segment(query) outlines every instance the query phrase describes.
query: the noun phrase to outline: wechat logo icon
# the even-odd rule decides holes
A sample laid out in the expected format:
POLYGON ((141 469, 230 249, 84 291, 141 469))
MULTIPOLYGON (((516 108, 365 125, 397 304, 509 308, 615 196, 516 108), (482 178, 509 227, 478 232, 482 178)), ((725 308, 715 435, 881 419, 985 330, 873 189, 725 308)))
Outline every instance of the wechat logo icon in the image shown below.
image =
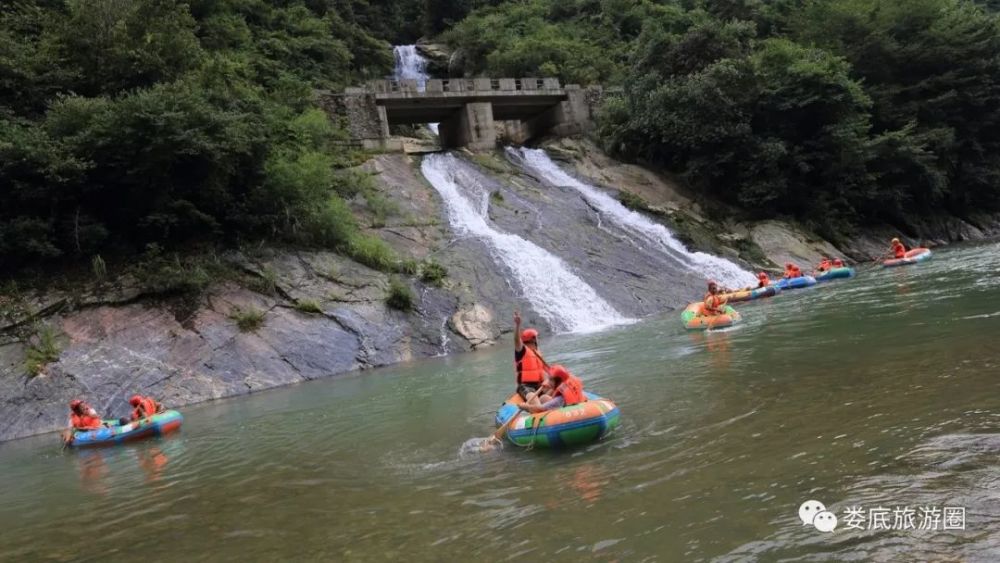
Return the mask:
POLYGON ((826 509, 824 504, 815 500, 808 500, 800 505, 798 512, 798 516, 804 525, 812 525, 819 531, 827 533, 834 531, 838 523, 836 515, 826 509))

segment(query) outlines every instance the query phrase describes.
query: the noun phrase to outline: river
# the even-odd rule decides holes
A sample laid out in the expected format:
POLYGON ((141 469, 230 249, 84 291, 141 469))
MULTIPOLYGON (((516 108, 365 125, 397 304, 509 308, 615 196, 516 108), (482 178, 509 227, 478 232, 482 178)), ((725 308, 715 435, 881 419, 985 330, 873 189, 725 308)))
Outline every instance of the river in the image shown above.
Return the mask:
POLYGON ((863 268, 858 277, 743 305, 745 324, 720 333, 684 333, 676 312, 596 333, 551 337, 540 342, 548 359, 569 365, 591 389, 617 401, 623 425, 605 441, 569 452, 507 450, 498 454, 459 458, 458 449, 467 438, 489 434, 495 409, 512 388, 511 347, 420 361, 183 409, 185 426, 173 436, 101 451, 61 451, 54 434, 0 444, 0 557, 3 561, 132 559, 161 560, 497 561, 522 556, 547 560, 656 561, 998 560, 1000 553, 1000 301, 1000 244, 943 249, 928 263, 891 270, 863 268), (849 529, 844 516, 849 508, 964 507, 966 530, 849 529), (798 521, 798 507, 808 499, 821 501, 842 520, 834 533, 823 533, 798 521))

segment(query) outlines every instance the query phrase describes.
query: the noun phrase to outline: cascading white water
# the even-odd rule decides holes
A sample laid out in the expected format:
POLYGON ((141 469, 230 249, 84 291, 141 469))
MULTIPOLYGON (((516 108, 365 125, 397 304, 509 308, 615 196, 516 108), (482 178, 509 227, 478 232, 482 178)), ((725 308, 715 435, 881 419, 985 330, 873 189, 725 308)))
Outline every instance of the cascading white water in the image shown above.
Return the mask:
MULTIPOLYGON (((427 65, 427 59, 420 54, 415 45, 400 45, 393 48, 395 63, 393 75, 396 79, 414 79, 418 81, 417 86, 419 91, 424 91, 429 76, 426 69, 427 65)), ((438 123, 431 123, 427 126, 437 135, 438 133, 438 123)))
POLYGON ((547 182, 554 185, 571 187, 579 192, 592 205, 605 214, 609 221, 628 232, 651 242, 658 249, 674 258, 686 267, 708 279, 713 279, 728 287, 736 288, 756 284, 756 277, 729 260, 702 252, 690 252, 666 227, 649 219, 643 215, 627 208, 610 195, 567 174, 541 149, 507 148, 508 153, 534 171, 547 182))
POLYGON ((426 72, 427 61, 417 50, 415 45, 403 45, 394 47, 395 66, 393 74, 396 79, 414 79, 418 81, 418 88, 423 90, 428 76, 426 72))
POLYGON ((598 330, 611 325, 634 322, 619 313, 582 280, 570 271, 569 267, 559 258, 520 236, 500 231, 491 224, 487 215, 489 192, 468 165, 452 154, 433 154, 425 157, 421 167, 422 173, 444 199, 451 228, 456 234, 475 237, 487 244, 491 251, 511 272, 522 293, 535 309, 556 331, 585 332, 598 330))

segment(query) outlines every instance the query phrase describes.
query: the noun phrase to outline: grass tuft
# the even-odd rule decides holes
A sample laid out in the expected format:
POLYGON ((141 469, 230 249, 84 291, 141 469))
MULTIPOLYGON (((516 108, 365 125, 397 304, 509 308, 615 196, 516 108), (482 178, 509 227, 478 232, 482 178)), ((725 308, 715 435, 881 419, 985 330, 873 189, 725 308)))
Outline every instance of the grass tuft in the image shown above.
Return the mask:
POLYGON ((27 351, 27 356, 25 362, 25 369, 30 377, 39 376, 47 365, 58 360, 61 350, 57 340, 57 335, 54 329, 48 326, 44 326, 31 338, 27 351))
POLYGON ((406 312, 412 310, 414 305, 415 297, 409 287, 393 277, 390 281, 389 293, 386 299, 387 305, 393 309, 406 312))
POLYGON ((423 264, 421 271, 421 280, 439 287, 442 285, 443 280, 447 275, 447 269, 440 264, 432 260, 429 260, 423 264))
POLYGON ((229 316, 236 324, 241 332, 256 332, 263 325, 265 317, 265 312, 252 307, 244 309, 239 307, 234 307, 229 316))

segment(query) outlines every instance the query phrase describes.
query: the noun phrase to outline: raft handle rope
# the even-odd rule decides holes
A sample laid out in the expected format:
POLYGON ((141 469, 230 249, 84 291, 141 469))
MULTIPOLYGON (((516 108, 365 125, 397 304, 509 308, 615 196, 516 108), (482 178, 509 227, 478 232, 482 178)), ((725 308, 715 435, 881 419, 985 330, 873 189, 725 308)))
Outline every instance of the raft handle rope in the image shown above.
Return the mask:
POLYGON ((533 431, 532 438, 529 442, 527 446, 525 446, 525 451, 530 451, 533 449, 535 442, 537 436, 538 430, 545 419, 552 411, 551 410, 545 412, 540 418, 536 419, 533 425, 533 431))

